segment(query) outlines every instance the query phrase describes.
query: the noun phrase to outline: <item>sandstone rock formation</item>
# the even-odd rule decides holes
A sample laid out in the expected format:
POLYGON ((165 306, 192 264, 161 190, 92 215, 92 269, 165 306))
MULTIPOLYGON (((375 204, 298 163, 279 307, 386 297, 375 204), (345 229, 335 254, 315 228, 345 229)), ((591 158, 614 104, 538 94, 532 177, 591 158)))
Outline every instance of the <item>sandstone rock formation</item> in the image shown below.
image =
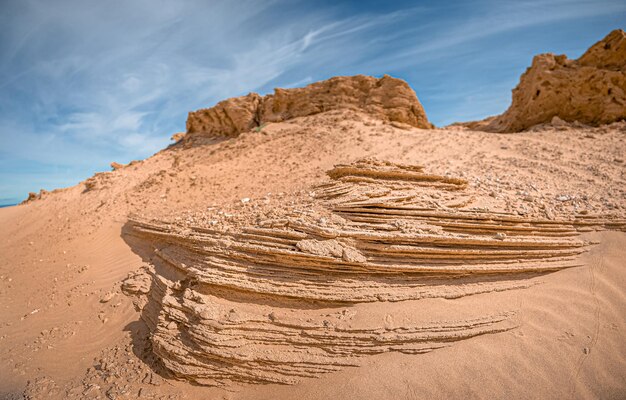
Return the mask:
POLYGON ((123 168, 127 165, 115 162, 111 162, 110 165, 113 171, 115 171, 123 168))
POLYGON ((350 77, 335 77, 328 80, 314 83, 303 88, 287 89, 275 89, 275 93, 263 97, 255 93, 251 93, 245 96, 225 100, 213 107, 189 113, 187 121, 187 132, 190 136, 225 137, 234 136, 269 122, 278 122, 297 117, 305 116, 342 108, 359 109, 383 120, 425 129, 434 127, 429 123, 424 110, 414 92, 406 82, 386 75, 381 78, 359 75, 350 77))
POLYGON ((185 132, 179 132, 174 134, 173 134, 170 139, 176 143, 182 140, 186 134, 185 132))
POLYGON ((620 29, 614 31, 590 48, 578 60, 570 60, 565 55, 543 54, 535 56, 531 65, 521 77, 520 82, 513 92, 511 105, 505 113, 491 120, 472 125, 466 124, 469 128, 500 132, 514 132, 521 131, 541 123, 548 123, 556 116, 567 122, 577 122, 595 126, 626 119, 626 33, 620 29))
POLYGON ((45 198, 50 192, 44 189, 40 189, 40 193, 30 192, 28 194, 28 198, 23 201, 19 204, 24 204, 45 198))
POLYGON ((583 216, 566 220, 540 220, 464 207, 471 201, 466 193, 466 180, 428 174, 420 167, 366 159, 350 164, 338 165, 329 172, 330 181, 314 188, 309 198, 270 212, 275 216, 266 220, 244 214, 229 225, 218 227, 210 223, 138 219, 131 221, 131 232, 147 250, 154 266, 151 283, 142 317, 151 329, 152 351, 175 376, 206 385, 224 386, 233 383, 291 383, 348 366, 357 366, 362 356, 387 352, 424 353, 476 335, 500 332, 516 327, 515 310, 484 313, 460 321, 452 312, 448 320, 425 322, 408 315, 394 322, 393 315, 403 315, 406 303, 426 298, 457 298, 467 295, 523 288, 535 284, 531 277, 578 265, 577 257, 590 244, 578 238, 578 231, 605 227, 626 230, 626 220, 583 216), (388 302, 384 307, 375 307, 375 303, 388 302))
POLYGON ((259 126, 259 107, 262 97, 255 93, 251 93, 245 96, 235 98, 231 98, 220 102, 212 108, 204 109, 189 113, 186 125, 187 127, 187 133, 212 137, 215 136, 236 136, 240 133, 251 129, 255 126, 259 126))

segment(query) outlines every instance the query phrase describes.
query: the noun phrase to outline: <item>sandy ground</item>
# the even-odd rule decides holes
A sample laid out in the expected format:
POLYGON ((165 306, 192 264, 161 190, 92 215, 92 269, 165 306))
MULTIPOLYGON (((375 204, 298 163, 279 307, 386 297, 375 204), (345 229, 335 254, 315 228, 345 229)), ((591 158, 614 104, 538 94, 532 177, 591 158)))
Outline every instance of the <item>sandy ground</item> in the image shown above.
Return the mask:
POLYGON ((278 208, 305 192, 312 185, 326 180, 326 169, 364 157, 422 165, 430 173, 465 178, 474 192, 488 200, 490 206, 520 215, 600 214, 623 218, 626 213, 626 124, 587 128, 541 126, 530 132, 504 135, 455 128, 432 130, 398 129, 356 112, 337 111, 268 125, 263 130, 187 148, 177 144, 144 161, 97 176, 88 183, 44 195, 42 199, 0 211, 0 398, 33 398, 296 398, 312 399, 331 398, 624 398, 626 394, 626 313, 625 233, 606 231, 587 233, 582 238, 599 242, 579 259, 583 266, 543 275, 539 284, 529 288, 446 299, 425 299, 413 302, 405 312, 423 320, 454 319, 479 310, 516 309, 517 328, 501 333, 478 336, 426 354, 411 355, 390 353, 365 357, 361 365, 302 381, 294 385, 238 385, 228 388, 207 388, 176 380, 156 367, 146 348, 147 331, 131 299, 120 292, 120 283, 146 263, 129 245, 124 228, 130 213, 154 216, 204 212, 217 206, 234 210, 247 207, 240 199, 265 199, 278 208))

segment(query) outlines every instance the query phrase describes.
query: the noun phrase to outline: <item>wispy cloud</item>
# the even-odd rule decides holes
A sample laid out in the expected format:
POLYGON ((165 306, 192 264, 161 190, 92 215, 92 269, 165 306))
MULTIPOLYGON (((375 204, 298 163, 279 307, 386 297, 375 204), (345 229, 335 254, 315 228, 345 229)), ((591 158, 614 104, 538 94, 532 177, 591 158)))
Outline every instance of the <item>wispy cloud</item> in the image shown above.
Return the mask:
MULTIPOLYGON (((450 2, 424 1, 420 5, 352 2, 256 1, 163 1, 141 0, 120 3, 74 0, 57 1, 27 0, 4 3, 0 19, 0 197, 8 197, 62 182, 75 182, 110 163, 145 157, 165 146, 171 133, 183 130, 187 111, 209 106, 222 99, 254 91, 267 92, 275 86, 295 87, 335 75, 392 73, 407 79, 416 90, 435 123, 448 123, 455 117, 477 116, 503 109, 508 93, 502 93, 503 88, 510 88, 521 67, 532 56, 518 50, 526 43, 535 43, 520 34, 517 53, 507 55, 514 68, 502 66, 497 70, 494 47, 510 34, 543 25, 548 32, 565 31, 571 21, 587 21, 577 26, 577 32, 590 34, 611 30, 593 18, 602 18, 625 25, 626 6, 618 1, 565 0, 504 2, 488 0, 450 2), (488 69, 493 82, 488 82, 483 75, 488 69)), ((579 35, 573 35, 568 45, 579 47, 579 35)))

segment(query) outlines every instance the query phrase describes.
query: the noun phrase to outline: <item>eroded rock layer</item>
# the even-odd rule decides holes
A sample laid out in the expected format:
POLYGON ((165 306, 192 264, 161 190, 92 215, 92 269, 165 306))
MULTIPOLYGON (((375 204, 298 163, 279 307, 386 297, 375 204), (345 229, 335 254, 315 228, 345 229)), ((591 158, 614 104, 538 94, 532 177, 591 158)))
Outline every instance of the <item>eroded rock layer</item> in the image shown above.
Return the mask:
POLYGON ((269 122, 279 122, 298 117, 306 116, 332 110, 345 108, 358 109, 384 121, 404 124, 415 127, 427 129, 432 128, 416 95, 406 82, 386 75, 381 78, 359 75, 348 77, 335 77, 328 80, 314 83, 303 88, 285 89, 276 89, 274 93, 263 97, 255 93, 251 93, 246 96, 228 99, 211 108, 190 112, 187 121, 188 140, 200 136, 209 137, 231 137, 269 122))
POLYGON ((516 325, 511 312, 458 321, 435 322, 428 324, 391 326, 385 322, 384 316, 379 316, 377 324, 363 324, 356 321, 355 313, 348 308, 326 310, 322 311, 307 304, 261 301, 213 290, 209 287, 190 287, 156 276, 150 293, 151 299, 144 316, 152 330, 152 344, 154 352, 175 376, 206 385, 229 385, 233 383, 275 383, 292 384, 305 377, 313 377, 349 366, 358 366, 359 357, 393 351, 409 354, 423 353, 446 346, 451 342, 483 334, 509 330, 516 325), (242 300, 252 301, 252 308, 242 300), (150 308, 155 304, 159 304, 160 308, 150 308))
POLYGON ((568 122, 576 122, 595 126, 626 119, 626 33, 619 28, 593 46, 577 60, 570 60, 565 55, 543 54, 535 56, 531 65, 521 77, 520 82, 513 92, 511 106, 504 114, 480 124, 469 124, 470 127, 499 132, 514 132, 521 131, 541 123, 548 123, 555 117, 568 122))
POLYGON ((589 245, 578 237, 579 230, 607 228, 626 230, 626 220, 590 216, 557 220, 530 218, 467 207, 472 201, 465 180, 428 174, 421 168, 366 159, 347 165, 339 165, 327 173, 331 180, 313 189, 309 196, 286 206, 268 219, 242 215, 223 227, 210 223, 134 219, 131 233, 154 249, 152 282, 143 316, 151 328, 153 351, 175 376, 208 385, 227 385, 234 382, 257 383, 289 383, 356 364, 361 356, 386 352, 421 353, 473 336, 504 331, 515 327, 514 311, 508 310, 432 322, 421 320, 413 314, 392 323, 394 305, 426 298, 448 298, 528 287, 537 275, 578 265, 577 257, 589 245), (391 302, 384 312, 374 306, 381 301, 391 302))

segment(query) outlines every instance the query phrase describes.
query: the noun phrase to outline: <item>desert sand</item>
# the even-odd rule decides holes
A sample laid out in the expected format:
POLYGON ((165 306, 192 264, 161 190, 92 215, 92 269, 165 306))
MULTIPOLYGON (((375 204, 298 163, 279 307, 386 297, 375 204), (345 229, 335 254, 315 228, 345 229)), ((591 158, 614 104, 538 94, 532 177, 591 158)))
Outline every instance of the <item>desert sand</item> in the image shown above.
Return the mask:
POLYGON ((297 89, 279 89, 267 96, 252 94, 189 113, 186 132, 173 135, 174 144, 145 160, 119 164, 73 187, 34 194, 20 206, 0 209, 0 397, 8 399, 202 399, 316 399, 339 398, 384 399, 453 398, 626 398, 626 120, 626 33, 617 29, 575 61, 555 55, 538 55, 514 91, 512 106, 501 116, 439 128, 431 124, 415 93, 404 81, 391 77, 338 77, 297 89))

